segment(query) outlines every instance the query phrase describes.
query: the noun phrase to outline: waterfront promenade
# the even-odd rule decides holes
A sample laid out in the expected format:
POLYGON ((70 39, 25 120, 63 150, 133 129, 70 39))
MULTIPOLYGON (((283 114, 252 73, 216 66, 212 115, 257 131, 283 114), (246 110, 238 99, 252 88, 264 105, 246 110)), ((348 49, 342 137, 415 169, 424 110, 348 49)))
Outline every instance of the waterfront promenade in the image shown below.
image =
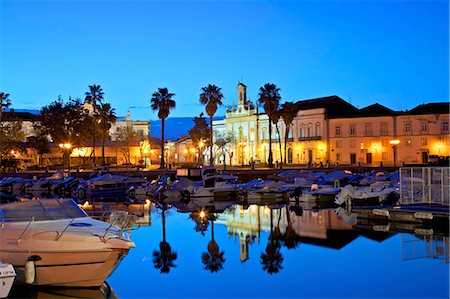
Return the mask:
MULTIPOLYGON (((294 165, 282 166, 282 168, 270 168, 257 165, 253 169, 250 165, 238 166, 227 166, 225 171, 237 176, 241 182, 245 182, 259 178, 265 178, 269 175, 274 175, 289 169, 298 169, 309 170, 315 172, 331 172, 338 169, 347 170, 358 173, 362 173, 374 170, 379 171, 386 171, 390 172, 398 170, 398 167, 372 167, 368 166, 340 165, 337 167, 320 167, 308 168, 307 165, 294 165)), ((120 168, 114 167, 108 168, 110 173, 119 175, 136 176, 142 176, 150 180, 154 179, 163 174, 170 173, 175 174, 177 168, 187 166, 176 166, 166 169, 159 169, 159 165, 151 165, 150 167, 144 168, 136 166, 127 168, 121 167, 120 168)), ((9 172, 4 172, 0 173, 0 179, 4 177, 10 177, 39 178, 49 176, 57 170, 51 168, 47 170, 40 170, 9 172)), ((89 178, 93 170, 89 168, 81 169, 75 167, 70 170, 71 176, 84 178, 85 179, 89 178)), ((217 171, 223 171, 223 165, 216 165, 217 171)))

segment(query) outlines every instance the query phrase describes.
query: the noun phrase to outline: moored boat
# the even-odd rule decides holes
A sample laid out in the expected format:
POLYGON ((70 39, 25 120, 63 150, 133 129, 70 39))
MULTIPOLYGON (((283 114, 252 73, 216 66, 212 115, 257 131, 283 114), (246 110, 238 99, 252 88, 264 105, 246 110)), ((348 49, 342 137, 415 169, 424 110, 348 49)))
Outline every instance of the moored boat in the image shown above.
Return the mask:
POLYGON ((110 276, 131 248, 136 246, 131 240, 124 238, 121 228, 89 217, 72 199, 41 199, 18 202, 14 202, 0 205, 0 260, 12 264, 16 270, 18 283, 36 285, 82 287, 98 287, 110 276))

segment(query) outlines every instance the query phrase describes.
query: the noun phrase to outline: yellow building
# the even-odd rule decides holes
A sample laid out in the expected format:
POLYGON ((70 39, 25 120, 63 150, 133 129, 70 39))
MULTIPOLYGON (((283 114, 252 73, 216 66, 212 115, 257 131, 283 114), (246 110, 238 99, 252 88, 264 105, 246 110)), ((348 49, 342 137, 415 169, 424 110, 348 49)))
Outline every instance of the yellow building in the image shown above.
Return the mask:
MULTIPOLYGON (((349 165, 364 165, 369 166, 411 164, 425 164, 431 162, 445 161, 450 156, 448 127, 450 104, 446 102, 422 104, 408 111, 395 111, 376 103, 365 108, 359 109, 337 96, 329 96, 296 102, 298 112, 292 124, 288 135, 286 155, 284 160, 285 125, 282 119, 278 123, 278 131, 272 125, 272 143, 273 161, 286 160, 287 164, 319 166, 342 164, 349 165)), ((266 163, 268 158, 268 118, 266 113, 246 98, 246 85, 238 83, 238 104, 227 109, 225 119, 213 121, 213 128, 217 135, 231 132, 236 139, 230 146, 228 159, 235 165, 248 165, 251 161, 266 163)), ((223 158, 218 154, 215 158, 217 164, 223 163, 223 158)))

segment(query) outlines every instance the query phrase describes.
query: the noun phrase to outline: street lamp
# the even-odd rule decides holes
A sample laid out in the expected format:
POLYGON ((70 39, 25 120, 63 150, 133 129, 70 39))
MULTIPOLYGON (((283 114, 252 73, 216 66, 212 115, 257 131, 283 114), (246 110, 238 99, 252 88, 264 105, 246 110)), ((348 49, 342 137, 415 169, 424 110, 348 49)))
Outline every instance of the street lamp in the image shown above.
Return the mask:
POLYGON ((391 140, 388 142, 392 145, 393 149, 394 161, 394 166, 396 166, 397 154, 397 146, 400 142, 400 140, 396 139, 392 140, 391 140))
POLYGON ((66 165, 66 159, 67 161, 67 167, 70 171, 70 150, 72 146, 70 143, 60 143, 59 146, 63 151, 63 160, 64 168, 66 165))
POLYGON ((202 149, 204 145, 204 144, 203 140, 200 140, 199 143, 199 149, 201 157, 201 163, 203 166, 203 153, 202 149))

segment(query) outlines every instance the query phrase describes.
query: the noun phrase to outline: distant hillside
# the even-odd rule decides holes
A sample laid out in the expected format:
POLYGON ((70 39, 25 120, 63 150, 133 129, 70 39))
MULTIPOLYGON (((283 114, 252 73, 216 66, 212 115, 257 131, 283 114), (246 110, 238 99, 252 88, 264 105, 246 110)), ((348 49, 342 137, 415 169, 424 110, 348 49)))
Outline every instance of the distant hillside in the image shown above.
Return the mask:
MULTIPOLYGON (((180 117, 171 118, 165 119, 165 140, 175 140, 184 135, 188 135, 188 131, 194 127, 193 117, 180 117)), ((161 138, 161 120, 150 120, 151 132, 151 137, 161 138)), ((222 119, 224 117, 214 117, 214 120, 218 119, 222 119)), ((209 118, 207 118, 207 122, 209 123, 209 118)))

